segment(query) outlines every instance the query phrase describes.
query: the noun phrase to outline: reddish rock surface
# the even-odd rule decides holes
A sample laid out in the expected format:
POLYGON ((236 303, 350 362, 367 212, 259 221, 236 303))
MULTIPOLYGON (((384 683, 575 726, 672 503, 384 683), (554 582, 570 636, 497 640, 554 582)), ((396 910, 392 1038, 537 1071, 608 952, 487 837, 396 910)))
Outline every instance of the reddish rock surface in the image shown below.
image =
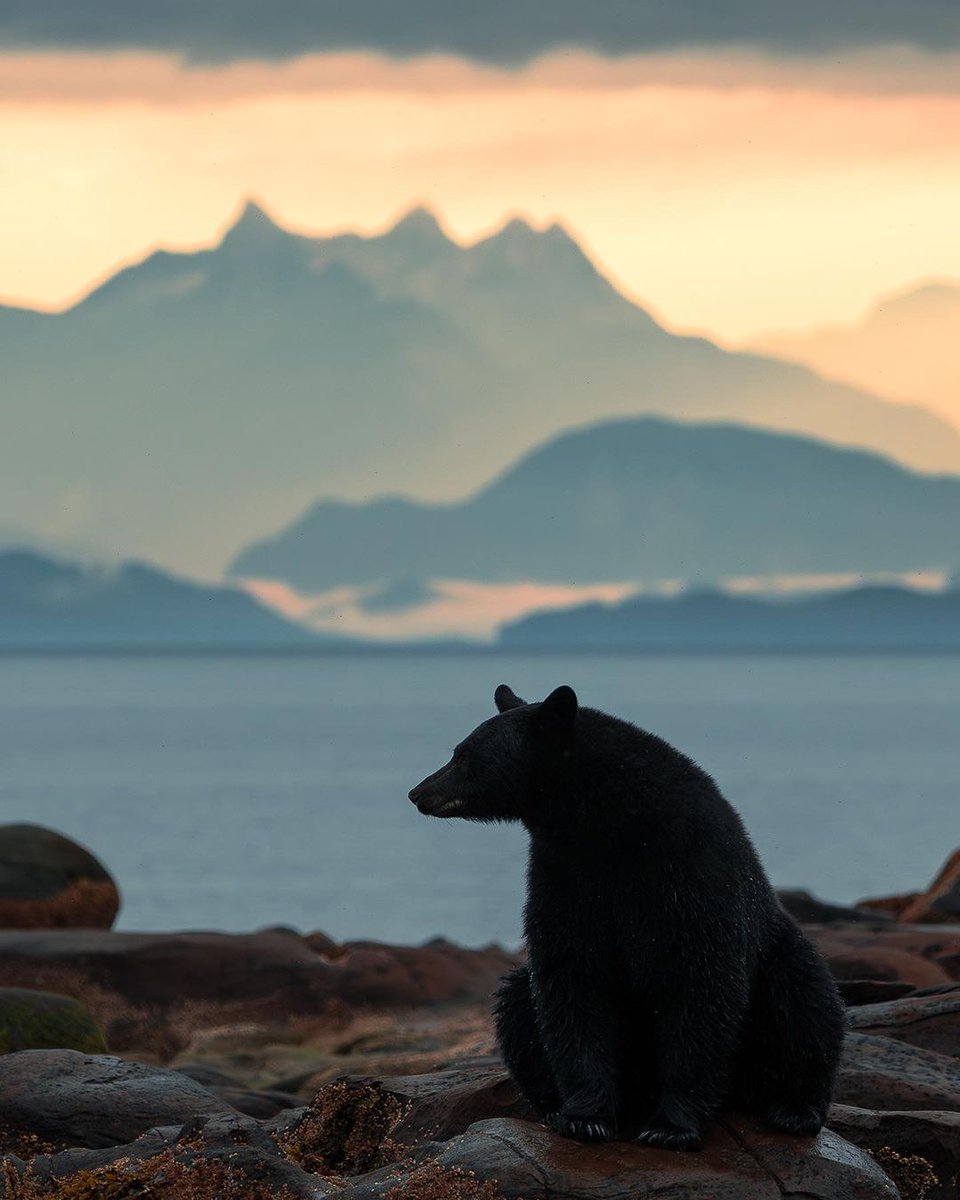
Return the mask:
POLYGON ((0 983, 18 984, 25 974, 42 982, 44 975, 69 975, 116 994, 123 1002, 157 1012, 190 1000, 237 1006, 255 1002, 280 1014, 321 1012, 326 1002, 383 1007, 426 1006, 490 995, 518 957, 496 947, 471 951, 439 941, 420 947, 396 947, 374 943, 345 943, 332 958, 326 942, 321 953, 308 940, 288 931, 268 930, 252 934, 196 933, 146 934, 84 930, 0 931, 0 983))
POLYGON ((45 827, 23 823, 0 825, 0 928, 35 929, 74 927, 110 929, 121 906, 117 886, 105 868, 90 852, 69 839, 45 827))
POLYGON ((815 1140, 786 1138, 768 1134, 747 1120, 738 1118, 713 1126, 703 1153, 683 1155, 622 1143, 586 1147, 556 1136, 542 1126, 517 1120, 495 1119, 476 1123, 448 1144, 438 1158, 440 1165, 468 1170, 480 1179, 494 1180, 505 1197, 556 1196, 594 1197, 598 1200, 655 1197, 659 1200, 780 1200, 789 1194, 815 1200, 896 1200, 898 1192, 873 1159, 828 1131, 815 1140))
POLYGON ((846 981, 863 980, 904 983, 916 988, 926 988, 960 980, 960 926, 923 926, 888 923, 874 926, 859 924, 807 926, 806 930, 828 962, 836 978, 846 981))
POLYGON ((960 922, 960 849, 957 849, 949 858, 926 892, 914 898, 898 915, 898 919, 903 922, 923 923, 960 922))
POLYGON ((858 907, 869 909, 892 916, 899 922, 918 924, 960 923, 960 848, 954 851, 926 890, 922 891, 867 899, 859 903, 858 907))

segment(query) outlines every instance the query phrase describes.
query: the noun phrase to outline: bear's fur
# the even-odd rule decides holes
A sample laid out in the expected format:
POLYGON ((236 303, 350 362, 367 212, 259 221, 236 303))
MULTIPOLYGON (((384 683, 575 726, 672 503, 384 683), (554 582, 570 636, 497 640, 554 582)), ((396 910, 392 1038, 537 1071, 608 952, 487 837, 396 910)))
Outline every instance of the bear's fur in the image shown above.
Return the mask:
POLYGON ((736 813, 706 773, 662 740, 617 718, 580 706, 571 688, 559 688, 540 704, 527 704, 502 684, 494 697, 500 714, 481 724, 457 747, 450 762, 414 788, 409 797, 425 815, 523 823, 530 835, 525 931, 529 961, 503 981, 496 1009, 497 1034, 505 1062, 526 1100, 557 1132, 584 1140, 606 1140, 627 1129, 642 1143, 679 1149, 700 1147, 706 1127, 723 1103, 755 1112, 778 1130, 812 1137, 824 1122, 843 1038, 844 1010, 824 961, 778 902, 736 813))

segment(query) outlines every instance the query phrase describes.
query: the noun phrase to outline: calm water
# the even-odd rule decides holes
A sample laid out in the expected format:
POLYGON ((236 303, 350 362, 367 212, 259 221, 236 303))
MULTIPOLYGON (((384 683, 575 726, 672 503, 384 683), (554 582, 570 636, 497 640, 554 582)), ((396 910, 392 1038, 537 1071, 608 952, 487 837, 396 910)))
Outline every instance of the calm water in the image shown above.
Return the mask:
POLYGON ((0 658, 0 821, 33 820, 56 828, 92 847, 114 873, 125 895, 120 925, 129 929, 214 928, 240 930, 275 924, 390 940, 421 940, 438 933, 472 944, 518 940, 524 855, 521 831, 427 820, 405 798, 410 786, 441 763, 459 737, 492 712, 492 691, 501 678, 534 699, 562 681, 576 685, 582 701, 623 715, 671 740, 706 766, 741 811, 775 883, 809 887, 839 901, 923 884, 960 839, 960 657, 635 657, 515 656, 157 658, 0 658))

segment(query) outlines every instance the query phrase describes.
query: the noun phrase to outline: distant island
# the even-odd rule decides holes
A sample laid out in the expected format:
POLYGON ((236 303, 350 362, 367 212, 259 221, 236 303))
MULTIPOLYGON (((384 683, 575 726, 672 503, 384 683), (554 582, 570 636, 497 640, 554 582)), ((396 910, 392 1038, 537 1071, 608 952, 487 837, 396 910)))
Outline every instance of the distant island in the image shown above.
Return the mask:
POLYGON ((262 606, 250 596, 236 588, 187 582, 140 563, 127 563, 114 569, 73 565, 27 550, 11 550, 0 553, 0 650, 42 650, 156 648, 276 648, 340 644, 338 638, 315 635, 262 606))
POLYGON ((485 582, 535 581, 574 584, 729 578, 738 576, 849 572, 866 575, 940 569, 956 561, 960 523, 960 478, 923 475, 874 453, 828 445, 813 438, 765 431, 728 423, 693 424, 640 415, 567 430, 534 449, 476 493, 458 502, 430 504, 398 496, 360 502, 320 500, 284 529, 243 549, 230 566, 234 576, 283 581, 306 595, 353 584, 380 587, 390 580, 464 579, 485 582))
POLYGON ((690 592, 672 598, 640 596, 614 605, 593 604, 531 614, 502 628, 498 642, 501 648, 563 650, 572 649, 686 651, 887 651, 960 650, 960 590, 933 592, 893 586, 864 586, 830 593, 788 598, 756 598, 710 590, 690 592))

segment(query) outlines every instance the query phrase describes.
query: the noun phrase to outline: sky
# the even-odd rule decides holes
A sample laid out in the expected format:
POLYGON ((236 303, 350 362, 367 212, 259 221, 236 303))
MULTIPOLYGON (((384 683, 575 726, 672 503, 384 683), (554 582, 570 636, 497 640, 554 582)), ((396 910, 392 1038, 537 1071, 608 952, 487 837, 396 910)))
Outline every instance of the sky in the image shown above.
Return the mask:
POLYGON ((854 319, 879 296, 929 278, 960 278, 955 212, 960 211, 960 5, 943 3, 749 4, 710 5, 694 2, 536 0, 481 6, 426 0, 367 0, 347 6, 328 0, 222 3, 7 0, 0 15, 0 300, 53 309, 71 303, 97 280, 158 245, 192 248, 213 242, 247 196, 256 196, 280 223, 305 232, 379 231, 416 203, 433 207, 453 236, 471 241, 516 213, 542 225, 559 219, 617 284, 674 328, 703 331, 734 345, 767 331, 854 319))

